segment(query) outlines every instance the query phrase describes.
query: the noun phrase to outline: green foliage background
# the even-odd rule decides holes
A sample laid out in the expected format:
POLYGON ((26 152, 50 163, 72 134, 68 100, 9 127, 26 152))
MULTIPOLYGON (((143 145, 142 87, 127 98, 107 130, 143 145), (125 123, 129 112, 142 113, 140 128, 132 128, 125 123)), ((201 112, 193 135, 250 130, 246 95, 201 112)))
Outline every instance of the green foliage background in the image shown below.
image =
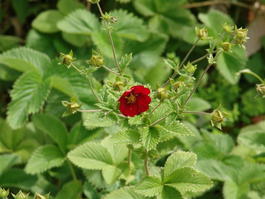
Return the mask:
MULTIPOLYGON (((71 49, 81 65, 92 56, 92 49, 97 49, 103 54, 106 65, 114 65, 111 46, 106 32, 100 20, 96 7, 84 1, 72 0, 44 1, 16 0, 3 1, 0 11, 0 52, 0 187, 7 188, 16 193, 20 190, 32 193, 50 194, 52 198, 59 199, 63 198, 72 199, 82 198, 97 199, 141 199, 148 198, 171 199, 176 198, 219 199, 265 199, 265 190, 265 101, 255 90, 256 79, 236 75, 241 69, 249 68, 265 79, 264 41, 263 48, 248 58, 244 49, 234 48, 232 52, 224 52, 219 56, 215 67, 210 70, 197 92, 188 105, 190 111, 211 111, 220 105, 229 114, 222 131, 211 127, 208 119, 202 116, 190 115, 184 117, 182 122, 168 120, 157 129, 143 129, 139 135, 131 129, 123 129, 113 124, 113 120, 94 113, 80 113, 62 118, 65 109, 60 102, 74 97, 87 109, 95 108, 96 99, 89 87, 91 81, 98 92, 105 82, 113 77, 101 68, 90 76, 90 82, 78 73, 59 64, 58 53, 69 53, 71 49), (128 151, 127 144, 133 145, 140 140, 150 154, 150 168, 152 175, 144 178, 143 160, 145 155, 141 150, 132 153, 132 168, 127 168, 128 151), (162 173, 159 167, 164 167, 162 173)), ((217 6, 198 7, 190 9, 186 6, 200 1, 174 0, 101 0, 102 8, 116 18, 118 22, 113 25, 113 37, 118 57, 132 53, 133 57, 127 71, 138 83, 151 85, 153 89, 159 88, 168 78, 173 71, 162 61, 171 53, 181 60, 196 40, 195 27, 207 26, 211 38, 219 37, 223 30, 223 23, 247 27, 250 23, 245 13, 252 11, 235 3, 245 3, 251 7, 252 1, 235 1, 226 7, 227 14, 217 6)), ((191 55, 191 61, 205 55, 206 42, 201 41, 191 55)), ((167 111, 168 106, 164 105, 150 121, 154 121, 167 111)), ((138 125, 141 121, 138 116, 127 121, 131 126, 138 125)), ((198 64, 198 69, 195 75, 199 76, 207 62, 203 61, 198 64)), ((110 99, 104 108, 116 104, 110 99)))

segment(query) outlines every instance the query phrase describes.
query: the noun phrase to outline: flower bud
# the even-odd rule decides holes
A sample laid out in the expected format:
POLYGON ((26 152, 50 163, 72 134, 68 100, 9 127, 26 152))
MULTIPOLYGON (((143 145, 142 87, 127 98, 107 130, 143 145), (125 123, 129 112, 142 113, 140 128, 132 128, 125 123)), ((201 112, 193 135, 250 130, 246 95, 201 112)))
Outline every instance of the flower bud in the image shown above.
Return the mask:
POLYGON ((49 199, 49 194, 43 195, 37 193, 34 197, 34 199, 49 199))
POLYGON ((102 16, 103 20, 107 22, 107 23, 111 23, 112 24, 117 22, 117 18, 113 16, 111 16, 111 15, 107 13, 102 16))
POLYGON ((186 72, 187 72, 191 74, 193 74, 196 70, 197 69, 196 65, 194 65, 190 63, 189 63, 185 66, 186 72))
POLYGON ((60 57, 61 63, 67 65, 71 65, 75 59, 74 59, 73 55, 73 51, 72 50, 67 54, 60 53, 60 57))
POLYGON ((173 83, 173 88, 176 90, 180 89, 179 88, 184 86, 186 84, 182 81, 176 81, 178 82, 173 83))
POLYGON ((117 81, 113 83, 113 87, 116 91, 117 90, 121 91, 122 90, 124 86, 124 82, 120 81, 117 81))
POLYGON ((162 101, 168 98, 169 96, 169 94, 166 88, 159 88, 157 91, 157 98, 161 100, 162 101))
POLYGON ((242 45, 245 44, 246 40, 248 39, 247 35, 248 33, 248 29, 244 29, 241 28, 237 29, 236 28, 234 39, 236 44, 242 45))
POLYGON ((261 97, 264 97, 265 99, 265 84, 257 84, 256 87, 257 92, 263 96, 261 97))
POLYGON ((90 3, 95 4, 100 2, 100 0, 86 0, 90 3))
MULTIPOLYGON (((69 114, 73 114, 75 113, 80 109, 81 105, 76 102, 77 101, 71 100, 71 102, 66 101, 62 101, 62 105, 66 107, 68 109, 67 112, 69 114)), ((65 116, 68 114, 64 114, 65 116)))
POLYGON ((225 117, 224 118, 224 113, 217 109, 215 110, 211 113, 211 122, 212 126, 216 126, 217 128, 221 129, 221 125, 224 121, 225 117))
POLYGON ((0 198, 6 198, 9 194, 9 190, 8 189, 6 190, 2 188, 0 188, 0 198))
POLYGON ((89 64, 95 67, 99 67, 98 68, 103 66, 104 64, 104 60, 102 56, 98 54, 96 55, 92 55, 89 61, 88 62, 89 64))
POLYGON ((203 28, 198 28, 196 27, 195 29, 197 37, 202 40, 204 40, 208 39, 208 31, 205 27, 203 28))
POLYGON ((223 27, 224 31, 228 33, 232 33, 234 30, 234 26, 228 25, 229 24, 224 24, 223 27))
POLYGON ((29 195, 24 193, 21 191, 19 191, 16 195, 12 194, 12 195, 14 198, 15 199, 29 199, 29 195))
POLYGON ((232 44, 229 42, 223 42, 221 45, 222 49, 225 51, 230 51, 232 47, 232 44))

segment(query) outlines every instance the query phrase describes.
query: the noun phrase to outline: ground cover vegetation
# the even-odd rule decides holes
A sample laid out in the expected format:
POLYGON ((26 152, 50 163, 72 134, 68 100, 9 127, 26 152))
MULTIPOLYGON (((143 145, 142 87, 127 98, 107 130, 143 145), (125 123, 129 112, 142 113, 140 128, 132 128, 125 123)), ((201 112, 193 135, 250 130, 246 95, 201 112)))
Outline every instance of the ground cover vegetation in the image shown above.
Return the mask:
POLYGON ((58 0, 53 1, 29 0, 7 0, 1 2, 0 13, 0 171, 0 198, 31 199, 77 199, 81 198, 94 199, 192 199, 265 199, 265 59, 264 57, 265 36, 265 1, 245 1, 227 0, 223 1, 153 0, 58 0))

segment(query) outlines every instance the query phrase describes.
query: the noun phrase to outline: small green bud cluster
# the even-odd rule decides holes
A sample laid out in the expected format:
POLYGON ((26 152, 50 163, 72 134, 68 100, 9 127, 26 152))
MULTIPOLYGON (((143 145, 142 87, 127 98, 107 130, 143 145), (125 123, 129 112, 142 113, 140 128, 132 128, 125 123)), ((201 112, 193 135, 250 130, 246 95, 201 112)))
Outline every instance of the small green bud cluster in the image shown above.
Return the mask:
POLYGON ((62 101, 62 105, 67 108, 67 112, 63 114, 65 115, 63 116, 66 116, 70 114, 74 114, 75 113, 80 109, 81 105, 74 100, 72 99, 70 102, 66 101, 62 101))
POLYGON ((248 31, 249 30, 241 28, 237 29, 236 27, 235 32, 234 39, 236 44, 240 45, 244 45, 249 38, 247 37, 248 31))
POLYGON ((7 197, 9 194, 9 190, 8 189, 6 190, 2 188, 0 188, 0 198, 7 198, 7 197))
POLYGON ((15 198, 13 199, 29 199, 29 194, 26 194, 21 191, 19 191, 16 195, 14 194, 11 195, 15 198))
POLYGON ((98 53, 95 54, 94 53, 88 61, 88 65, 89 64, 94 67, 99 68, 103 66, 104 64, 104 60, 103 56, 98 53))
POLYGON ((189 62, 184 68, 187 73, 192 74, 196 71, 197 67, 197 66, 192 64, 189 62))
POLYGON ((169 94, 167 89, 165 88, 159 88, 157 91, 157 97, 160 101, 164 101, 164 100, 169 98, 169 94))
POLYGON ((60 60, 60 63, 68 66, 69 68, 71 65, 75 60, 75 58, 73 56, 73 51, 71 50, 68 54, 60 53, 60 58, 59 56, 60 60))
POLYGON ((195 30, 197 37, 201 40, 205 40, 209 39, 208 35, 208 31, 207 28, 203 27, 204 28, 200 28, 196 27, 195 30))
POLYGON ((225 113, 217 109, 215 110, 211 113, 211 122, 212 126, 214 126, 220 129, 221 129, 221 126, 225 119, 225 113))
POLYGON ((103 20, 109 24, 113 24, 117 22, 117 18, 113 16, 109 15, 111 14, 105 13, 102 17, 103 20))

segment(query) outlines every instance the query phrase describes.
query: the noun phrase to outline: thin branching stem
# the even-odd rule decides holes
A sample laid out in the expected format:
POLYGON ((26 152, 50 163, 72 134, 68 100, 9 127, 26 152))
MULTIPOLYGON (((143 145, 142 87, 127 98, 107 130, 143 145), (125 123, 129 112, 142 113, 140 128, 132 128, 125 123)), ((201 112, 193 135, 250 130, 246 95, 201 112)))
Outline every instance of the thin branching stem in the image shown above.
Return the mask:
POLYGON ((203 60, 209 56, 209 53, 205 54, 205 55, 198 58, 192 61, 191 60, 191 64, 195 64, 203 60))
MULTIPOLYGON (((180 62, 179 69, 184 65, 191 54, 195 48, 200 39, 198 38, 193 44, 191 48, 185 56, 181 63, 180 62)), ((170 81, 170 79, 174 79, 177 75, 177 71, 175 70, 171 77, 166 81, 162 87, 164 87, 168 85, 170 81)))
POLYGON ((74 181, 77 181, 78 180, 74 169, 71 162, 68 160, 67 161, 68 165, 70 169, 71 174, 74 181))
POLYGON ((146 175, 149 176, 149 172, 148 163, 148 153, 146 150, 145 153, 144 166, 146 175))
POLYGON ((250 9, 254 9, 253 6, 240 2, 234 1, 217 0, 208 0, 210 1, 196 2, 190 3, 183 6, 184 8, 188 8, 188 9, 192 8, 196 8, 210 6, 221 4, 227 5, 231 4, 229 5, 234 5, 236 6, 245 8, 250 9))
POLYGON ((170 115, 173 113, 171 111, 170 113, 159 119, 150 124, 150 127, 154 126, 164 120, 170 115))
POLYGON ((129 172, 128 171, 129 175, 131 171, 131 164, 132 152, 132 148, 130 147, 128 147, 128 170, 129 172))
MULTIPOLYGON (((114 43, 113 38, 112 36, 110 27, 108 25, 107 30, 108 36, 111 43, 112 52, 115 64, 119 72, 120 73, 121 73, 121 69, 119 64, 118 61, 116 52, 114 43)), ((97 3, 97 6, 99 10, 100 14, 103 19, 104 15, 104 14, 99 3, 97 3)))
POLYGON ((184 111, 181 113, 188 114, 193 114, 204 115, 208 115, 212 113, 209 113, 205 112, 193 111, 184 111))
POLYGON ((108 67, 104 65, 102 67, 108 71, 118 76, 120 76, 120 74, 114 71, 108 67))
POLYGON ((196 84, 191 92, 185 101, 182 106, 184 107, 188 102, 199 86, 204 76, 208 71, 213 64, 211 63, 209 64, 208 65, 199 78, 196 84))
POLYGON ((248 70, 244 70, 239 73, 241 73, 248 74, 256 78, 257 79, 263 84, 265 83, 265 80, 264 80, 257 74, 253 72, 252 71, 247 69, 248 70))
POLYGON ((99 109, 91 110, 84 110, 80 109, 79 111, 78 109, 78 112, 89 113, 100 112, 103 111, 99 109))
POLYGON ((159 108, 160 104, 161 106, 161 100, 158 105, 154 107, 155 108, 151 111, 150 115, 151 114, 158 108, 159 108))

